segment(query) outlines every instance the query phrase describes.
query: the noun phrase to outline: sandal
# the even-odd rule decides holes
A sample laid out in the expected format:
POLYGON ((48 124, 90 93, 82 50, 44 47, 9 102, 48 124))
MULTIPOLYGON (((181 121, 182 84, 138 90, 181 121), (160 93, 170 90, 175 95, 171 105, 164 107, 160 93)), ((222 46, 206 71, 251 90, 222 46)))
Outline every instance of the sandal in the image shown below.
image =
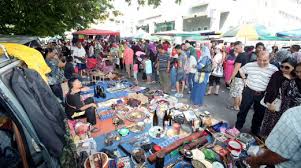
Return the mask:
POLYGON ((235 109, 234 106, 227 106, 227 109, 234 111, 241 111, 239 109, 235 109))

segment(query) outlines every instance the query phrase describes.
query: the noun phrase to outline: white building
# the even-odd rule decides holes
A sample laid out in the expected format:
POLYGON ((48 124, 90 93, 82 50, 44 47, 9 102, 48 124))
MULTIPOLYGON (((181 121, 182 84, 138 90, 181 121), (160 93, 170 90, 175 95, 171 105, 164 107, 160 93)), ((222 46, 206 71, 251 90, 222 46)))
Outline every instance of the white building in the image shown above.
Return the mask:
POLYGON ((301 10, 301 0, 285 0, 287 1, 279 0, 182 0, 180 5, 174 3, 174 0, 164 0, 158 8, 154 9, 150 7, 144 7, 135 12, 138 14, 136 15, 137 23, 136 28, 141 28, 150 33, 173 30, 184 31, 197 31, 204 30, 225 31, 231 27, 246 23, 255 23, 264 25, 272 31, 278 31, 292 29, 301 27, 301 16, 299 15, 301 10))
POLYGON ((121 32, 121 36, 133 36, 137 30, 141 28, 147 32, 152 33, 174 30, 181 31, 195 31, 208 30, 225 32, 230 28, 245 23, 254 23, 263 25, 273 32, 288 30, 301 27, 301 17, 300 13, 301 9, 301 0, 220 0, 182 0, 181 4, 175 4, 175 0, 162 0, 160 6, 155 9, 149 6, 139 7, 135 0, 129 7, 124 0, 114 0, 114 6, 123 13, 123 15, 114 19, 114 21, 109 21, 95 25, 92 27, 97 28, 109 29, 121 32))

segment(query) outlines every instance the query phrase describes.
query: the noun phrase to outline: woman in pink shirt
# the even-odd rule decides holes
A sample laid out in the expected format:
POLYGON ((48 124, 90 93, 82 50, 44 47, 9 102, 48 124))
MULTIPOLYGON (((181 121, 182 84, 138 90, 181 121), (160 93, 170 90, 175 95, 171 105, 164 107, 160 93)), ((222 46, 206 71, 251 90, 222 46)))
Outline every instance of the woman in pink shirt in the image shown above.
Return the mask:
POLYGON ((123 60, 126 67, 126 71, 128 74, 128 78, 131 78, 131 71, 133 64, 133 58, 134 54, 133 50, 129 47, 128 46, 127 44, 124 44, 125 49, 124 51, 124 55, 123 53, 124 58, 123 60))

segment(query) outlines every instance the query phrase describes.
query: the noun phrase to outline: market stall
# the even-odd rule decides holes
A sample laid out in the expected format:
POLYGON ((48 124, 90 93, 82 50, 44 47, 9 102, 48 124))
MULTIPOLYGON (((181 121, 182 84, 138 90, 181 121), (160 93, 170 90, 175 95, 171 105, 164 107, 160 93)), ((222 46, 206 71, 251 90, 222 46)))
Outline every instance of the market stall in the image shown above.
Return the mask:
POLYGON ((237 40, 241 40, 245 43, 248 41, 264 40, 271 41, 279 41, 286 40, 280 37, 273 36, 265 26, 256 24, 243 24, 238 26, 237 26, 230 29, 223 34, 222 37, 234 37, 236 41, 237 40))
POLYGON ((110 42, 118 42, 120 38, 120 32, 113 31, 109 30, 93 29, 84 29, 86 30, 82 30, 72 33, 74 39, 78 39, 83 41, 85 39, 105 39, 110 42))
POLYGON ((283 38, 288 40, 301 41, 301 29, 294 29, 296 30, 291 30, 287 31, 277 32, 276 35, 278 37, 283 38))
POLYGON ((230 128, 226 121, 218 120, 213 117, 208 111, 200 111, 187 104, 180 103, 177 98, 165 94, 159 90, 151 90, 148 88, 134 86, 131 82, 121 79, 116 81, 101 81, 92 86, 91 90, 82 94, 83 97, 93 96, 98 105, 97 114, 97 126, 101 130, 90 134, 87 130, 84 123, 79 121, 75 125, 70 125, 73 138, 76 144, 78 152, 86 152, 89 156, 86 160, 85 167, 123 167, 127 168, 138 167, 154 167, 158 168, 162 167, 193 167, 200 168, 245 167, 242 159, 250 155, 256 155, 263 149, 254 137, 249 134, 241 133, 235 129, 230 128), (98 93, 100 88, 101 94, 98 93))

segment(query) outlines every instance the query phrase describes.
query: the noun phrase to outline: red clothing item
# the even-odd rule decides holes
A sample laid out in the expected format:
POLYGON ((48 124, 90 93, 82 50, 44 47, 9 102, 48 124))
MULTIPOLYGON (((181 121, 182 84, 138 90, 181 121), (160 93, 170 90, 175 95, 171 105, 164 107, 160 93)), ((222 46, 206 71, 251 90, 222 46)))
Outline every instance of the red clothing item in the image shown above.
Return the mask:
POLYGON ((124 52, 124 56, 123 54, 124 58, 124 63, 127 65, 133 64, 133 60, 134 52, 131 48, 127 47, 124 52))
POLYGON ((170 47, 167 43, 163 43, 162 45, 164 50, 167 51, 168 51, 169 46, 170 47))
POLYGON ((202 54, 200 49, 194 49, 196 50, 197 58, 199 59, 201 57, 201 53, 202 54))

